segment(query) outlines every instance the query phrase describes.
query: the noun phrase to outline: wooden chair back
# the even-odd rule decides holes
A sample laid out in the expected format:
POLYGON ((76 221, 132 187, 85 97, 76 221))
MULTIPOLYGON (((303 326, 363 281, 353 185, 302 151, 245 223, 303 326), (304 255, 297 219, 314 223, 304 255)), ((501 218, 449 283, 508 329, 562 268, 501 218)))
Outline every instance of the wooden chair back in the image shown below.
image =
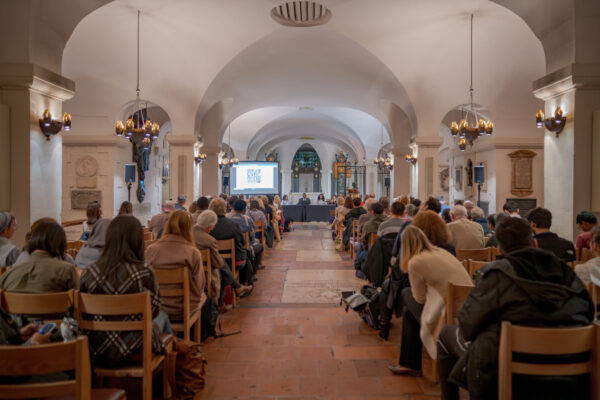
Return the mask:
POLYGON ((244 247, 247 249, 249 249, 249 233, 247 232, 245 232, 243 233, 244 237, 244 247))
POLYGON ((26 346, 0 346, 0 357, 3 361, 0 365, 0 376, 15 378, 21 376, 30 376, 71 371, 76 371, 73 379, 40 383, 0 384, 0 398, 22 399, 43 398, 62 396, 77 399, 91 399, 91 372, 87 336, 79 336, 76 340, 49 344, 26 346))
MULTIPOLYGON (((221 257, 225 259, 230 261, 229 264, 231 267, 234 276, 236 280, 239 280, 239 274, 236 267, 235 246, 235 241, 232 237, 232 239, 221 240, 217 240, 217 244, 221 257)), ((235 307, 237 300, 235 295, 235 291, 232 290, 232 298, 233 304, 235 307)), ((263 232, 263 239, 264 237, 264 230, 263 232)))
POLYGON ((581 255, 580 260, 582 263, 585 262, 589 261, 592 258, 594 258, 592 251, 586 248, 582 248, 584 249, 581 249, 581 255))
POLYGON ((377 239, 377 233, 373 232, 369 234, 369 249, 371 248, 374 243, 377 239))
POLYGON ((261 233, 261 242, 264 248, 265 252, 267 248, 266 243, 265 230, 265 226, 264 221, 260 220, 256 220, 258 221, 254 221, 255 227, 255 233, 261 233))
POLYGON ((170 297, 179 297, 183 306, 182 314, 183 316, 183 323, 179 324, 172 321, 172 329, 177 332, 182 331, 184 335, 184 340, 191 340, 190 330, 195 327, 194 333, 195 335, 194 340, 199 343, 200 341, 200 311, 192 313, 190 303, 190 279, 189 270, 186 266, 180 268, 170 269, 154 268, 156 278, 159 284, 159 291, 161 298, 170 297))
POLYGON ((3 266, 5 267, 0 267, 0 276, 9 271, 10 270, 10 266, 3 266))
POLYGON ((499 351, 499 400, 507 400, 512 398, 512 374, 555 376, 564 376, 586 374, 591 374, 591 398, 597 399, 597 387, 598 381, 596 364, 598 363, 597 355, 598 335, 598 326, 592 325, 573 328, 537 328, 516 326, 507 321, 502 321, 499 351), (513 353, 518 353, 541 355, 565 355, 591 352, 591 358, 586 361, 574 361, 570 363, 553 364, 549 363, 526 363, 513 360, 513 353))
POLYGON ((156 237, 154 233, 150 231, 145 231, 144 234, 144 240, 147 241, 152 241, 156 240, 156 237))
MULTIPOLYGON (((75 297, 75 314, 80 328, 84 331, 142 331, 142 366, 136 370, 142 378, 143 390, 143 399, 148 400, 152 399, 152 373, 153 367, 152 340, 152 315, 149 291, 140 293, 119 295, 108 295, 90 294, 78 292, 75 297), (142 319, 138 321, 94 321, 84 318, 85 315, 116 316, 141 315, 142 319)), ((106 376, 109 370, 97 368, 95 372, 106 376)), ((162 363, 159 357, 156 367, 162 363)))
POLYGON ((598 320, 598 311, 600 304, 600 287, 599 287, 593 283, 591 283, 587 285, 586 286, 591 298, 594 305, 594 320, 598 320))
POLYGON ((468 270, 467 270, 470 276, 474 279, 478 274, 479 270, 489 263, 490 262, 484 261, 478 261, 468 260, 468 270))
POLYGON ((211 287, 212 281, 212 273, 211 256, 210 249, 206 248, 207 249, 202 249, 200 250, 201 254, 203 267, 203 271, 205 275, 205 280, 206 284, 205 286, 207 289, 211 287))
POLYGON ((358 224, 358 219, 354 219, 352 222, 352 236, 350 246, 350 253, 351 259, 354 259, 358 248, 354 246, 358 246, 359 239, 358 224))
POLYGON ((54 320, 61 319, 66 312, 68 307, 74 305, 74 290, 55 293, 21 293, 2 291, 0 293, 0 307, 8 313, 17 314, 23 314, 28 316, 37 317, 44 319, 54 320))
POLYGON ((489 262, 495 260, 495 252, 493 248, 483 248, 479 249, 468 249, 456 250, 456 256, 460 261, 469 259, 475 261, 485 261, 489 262))
POLYGON ((78 252, 85 243, 85 242, 81 241, 77 240, 79 241, 67 241, 67 244, 65 252, 71 256, 71 257, 75 258, 78 252))
POLYGON ((469 286, 455 285, 451 283, 448 283, 447 295, 446 300, 446 325, 458 324, 456 319, 459 311, 466 299, 468 295, 473 287, 469 286))

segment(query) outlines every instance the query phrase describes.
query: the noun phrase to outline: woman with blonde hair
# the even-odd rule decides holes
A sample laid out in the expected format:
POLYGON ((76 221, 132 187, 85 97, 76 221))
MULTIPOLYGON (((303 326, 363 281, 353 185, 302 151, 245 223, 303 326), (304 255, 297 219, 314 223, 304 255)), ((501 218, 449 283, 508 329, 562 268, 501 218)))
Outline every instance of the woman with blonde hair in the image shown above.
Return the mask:
POLYGON ((419 211, 412 222, 412 225, 421 229, 425 234, 428 239, 433 245, 441 248, 447 251, 453 255, 455 255, 455 249, 452 243, 452 235, 446 224, 438 214, 430 210, 419 211))
POLYGON ((402 270, 407 273, 411 286, 403 289, 401 294, 404 307, 402 314, 402 338, 401 343, 399 365, 389 367, 393 374, 422 376, 421 368, 422 346, 424 345, 432 359, 436 360, 436 344, 445 316, 445 301, 448 283, 467 286, 473 286, 471 278, 461 263, 448 252, 433 245, 422 230, 415 226, 408 225, 404 230, 401 236, 401 250, 400 265, 402 270))
MULTIPOLYGON (((170 214, 164 228, 163 234, 159 240, 146 249, 145 256, 147 264, 156 270, 165 269, 174 269, 187 267, 190 275, 190 312, 194 312, 200 308, 203 301, 205 282, 201 253, 196 247, 192 234, 193 225, 191 215, 186 211, 178 210, 170 214)), ((180 297, 163 297, 161 307, 169 316, 171 321, 179 321, 183 319, 183 305, 180 297)), ((174 285, 166 285, 162 288, 175 289, 174 285)))

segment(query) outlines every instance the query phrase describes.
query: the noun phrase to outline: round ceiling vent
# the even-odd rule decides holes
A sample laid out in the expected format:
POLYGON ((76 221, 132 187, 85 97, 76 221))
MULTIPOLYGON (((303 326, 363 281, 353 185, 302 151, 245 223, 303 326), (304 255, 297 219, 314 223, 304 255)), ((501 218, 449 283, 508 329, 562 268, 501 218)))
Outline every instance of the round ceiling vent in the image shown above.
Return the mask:
POLYGON ((308 27, 322 25, 326 23, 330 20, 332 15, 330 10, 326 7, 313 1, 291 1, 275 7, 271 11, 271 17, 281 25, 295 27, 308 27))

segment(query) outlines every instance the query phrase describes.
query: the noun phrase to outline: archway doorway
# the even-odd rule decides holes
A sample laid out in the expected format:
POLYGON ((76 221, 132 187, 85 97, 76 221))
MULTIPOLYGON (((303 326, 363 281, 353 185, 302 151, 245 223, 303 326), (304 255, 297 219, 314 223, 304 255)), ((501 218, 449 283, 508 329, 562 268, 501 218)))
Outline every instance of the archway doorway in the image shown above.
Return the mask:
POLYGON ((305 143, 297 150, 292 161, 292 188, 294 193, 304 192, 321 193, 321 176, 322 164, 318 154, 311 144, 305 143))

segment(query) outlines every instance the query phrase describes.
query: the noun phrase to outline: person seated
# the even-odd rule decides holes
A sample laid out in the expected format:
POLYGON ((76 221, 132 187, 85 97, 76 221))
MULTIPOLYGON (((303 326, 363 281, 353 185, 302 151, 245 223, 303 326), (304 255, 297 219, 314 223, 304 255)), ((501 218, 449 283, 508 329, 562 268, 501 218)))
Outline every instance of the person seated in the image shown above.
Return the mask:
MULTIPOLYGON (((85 269, 91 264, 97 261, 102 253, 106 242, 106 233, 111 220, 107 219, 99 219, 94 225, 88 240, 84 246, 78 251, 74 261, 76 266, 81 269, 85 269)), ((125 216, 130 214, 121 214, 125 216)))
POLYGON ((503 206, 503 212, 508 215, 508 216, 513 217, 521 218, 520 213, 520 211, 517 204, 513 201, 507 201, 503 206))
POLYGON ((451 210, 451 207, 448 206, 442 210, 441 215, 441 216, 445 223, 448 223, 452 222, 450 214, 451 210))
POLYGON ((364 214, 366 214, 366 210, 361 206, 361 199, 357 197, 352 200, 353 208, 345 215, 344 220, 344 225, 343 242, 345 249, 350 242, 352 235, 353 225, 353 221, 358 219, 364 214))
MULTIPOLYGON (((452 236, 446 223, 442 220, 440 216, 433 211, 429 210, 424 211, 420 211, 413 220, 411 224, 422 230, 428 239, 433 245, 445 250, 454 256, 456 253, 452 241, 452 236)), ((398 235, 397 240, 402 239, 398 235)))
POLYGON ((10 241, 16 231, 17 227, 16 218, 11 213, 5 212, 0 212, 0 267, 12 266, 18 258, 21 252, 17 246, 10 241))
POLYGON ((576 248, 579 252, 582 248, 590 249, 591 233, 592 228, 597 225, 597 217, 590 211, 582 211, 577 214, 576 219, 576 223, 579 229, 583 230, 583 233, 579 234, 576 239, 576 248))
POLYGON ((332 227, 336 235, 336 238, 341 238, 343 235, 345 217, 353 207, 352 197, 348 196, 344 198, 340 196, 338 199, 338 207, 334 210, 334 214, 335 218, 332 227))
POLYGON ((537 247, 552 252, 559 258, 566 262, 570 262, 576 259, 575 249, 573 243, 567 239, 561 238, 555 233, 551 232, 550 229, 552 222, 552 215, 550 211, 540 206, 529 211, 527 218, 528 221, 534 234, 533 237, 537 243, 537 247))
POLYGON ((87 204, 86 214, 87 220, 83 222, 83 230, 82 234, 80 238, 81 241, 87 241, 87 240, 96 221, 102 218, 102 209, 100 203, 96 201, 93 201, 87 204))
POLYGON ((389 235, 394 235, 393 238, 397 235, 401 227, 407 222, 403 219, 405 212, 405 206, 401 202, 397 201, 392 204, 390 209, 391 213, 391 216, 380 224, 377 231, 377 237, 383 237, 389 235))
MULTIPOLYGON (((30 241, 33 231, 43 222, 51 222, 58 223, 55 219, 47 217, 43 217, 35 221, 31 226, 30 230, 26 234, 24 239, 28 242, 30 241)), ((26 243, 21 252, 19 256, 13 265, 16 266, 21 264, 29 260, 30 256, 28 249, 28 244, 26 243)), ((67 253, 65 253, 63 258, 57 258, 57 260, 63 260, 75 266, 75 260, 67 253)))
POLYGON ((473 207, 470 213, 470 220, 474 222, 479 223, 482 227, 485 236, 486 235, 490 232, 487 219, 486 219, 484 211, 479 207, 473 207))
POLYGON ((596 226, 591 231, 591 239, 590 244, 593 257, 584 263, 578 264, 575 267, 575 272, 585 285, 592 283, 600 287, 600 227, 596 226))
MULTIPOLYGON (((258 243, 254 243, 255 239, 255 227, 252 218, 245 215, 246 208, 247 206, 245 200, 236 200, 233 206, 233 210, 230 219, 238 223, 242 233, 248 233, 248 243, 253 272, 255 273, 260 267, 264 249, 262 244, 258 243)), ((246 277, 242 277, 240 274, 240 279, 244 282, 249 282, 252 278, 252 276, 246 277)))
POLYGON ((363 250, 368 250, 369 246, 369 239, 371 233, 377 233, 378 230, 381 223, 387 220, 387 218, 384 214, 384 207, 378 202, 376 202, 371 205, 371 210, 369 211, 372 215, 372 218, 367 222, 365 224, 362 230, 361 237, 361 242, 363 250))
POLYGON ((447 225, 452 235, 452 243, 456 250, 469 249, 476 249, 484 247, 483 239, 484 235, 482 226, 475 222, 469 220, 467 214, 467 209, 463 206, 457 205, 452 208, 451 213, 452 222, 447 225))
POLYGON ((318 195, 317 203, 315 204, 320 205, 327 205, 327 201, 326 201, 323 193, 322 193, 318 195))
POLYGON ((77 271, 74 265, 63 260, 66 248, 66 236, 62 227, 57 222, 42 222, 34 230, 27 246, 27 250, 30 255, 29 259, 17 267, 12 268, 0 277, 0 289, 11 292, 32 293, 44 293, 61 292, 79 288, 80 284, 77 271))
POLYGON ((0 345, 33 345, 50 343, 53 333, 49 332, 44 334, 38 332, 42 325, 31 323, 21 327, 19 326, 12 315, 6 313, 0 309, 0 345))
POLYGON ((430 196, 426 202, 422 203, 419 211, 428 210, 430 210, 438 214, 441 212, 442 207, 440 202, 437 198, 430 196))
MULTIPOLYGON (((504 258, 493 262, 482 269, 476 285, 470 292, 458 314, 458 326, 450 325, 443 328, 440 334, 437 349, 437 363, 443 400, 459 400, 459 392, 456 383, 469 391, 469 399, 495 399, 498 393, 498 351, 501 322, 508 321, 515 325, 543 327, 564 327, 586 325, 593 321, 593 309, 589 294, 581 281, 567 264, 552 253, 533 247, 531 227, 523 218, 505 218, 496 228, 496 236, 504 258)), ((581 398, 571 396, 565 389, 572 390, 562 378, 552 377, 542 378, 513 375, 513 388, 528 395, 520 398, 535 399, 566 399, 581 398), (532 386, 536 380, 540 385, 532 386)), ((584 376, 585 386, 589 380, 584 376)))
POLYGON ((161 210, 163 211, 159 214, 155 215, 151 218, 148 229, 158 237, 160 237, 160 233, 161 233, 169 217, 172 212, 176 211, 173 201, 168 200, 163 203, 161 210))
POLYGON ((195 203, 196 205, 196 209, 192 214, 192 221, 195 223, 198 217, 203 211, 207 210, 210 202, 208 198, 204 196, 200 196, 195 203))
POLYGON ((303 193, 302 196, 302 198, 300 198, 297 204, 300 205, 310 205, 311 203, 311 202, 310 198, 308 198, 306 193, 303 193))
POLYGON ((383 212, 385 216, 389 218, 390 214, 390 201, 388 197, 384 196, 380 198, 378 202, 383 206, 384 212, 383 212))
POLYGON ((374 217, 374 214, 370 212, 371 210, 372 205, 377 202, 375 198, 368 197, 366 201, 364 202, 363 207, 366 211, 366 213, 365 213, 359 217, 358 222, 358 228, 359 232, 362 232, 362 230, 366 222, 367 222, 374 217))
POLYGON ((473 208, 475 207, 474 203, 470 200, 465 200, 463 205, 467 211, 467 215, 470 219, 470 214, 473 208))
POLYGON ((284 195, 282 200, 281 203, 283 205, 289 205, 290 203, 288 195, 286 195, 288 194, 284 195))
MULTIPOLYGON (((160 338, 160 333, 169 331, 170 327, 167 315, 159 318, 161 302, 158 285, 153 270, 147 266, 144 260, 144 243, 142 226, 135 217, 127 215, 121 215, 114 218, 108 226, 106 244, 101 257, 84 271, 81 277, 81 293, 108 295, 119 295, 146 292, 150 292, 152 315, 154 319, 152 338, 152 345, 154 353, 162 353, 163 349, 160 338)), ((113 367, 123 364, 129 356, 142 349, 142 331, 94 331, 87 332, 93 365, 107 367, 113 367)), ((84 315, 84 318, 92 318, 96 321, 108 320, 102 315, 84 315)), ((110 320, 132 320, 131 316, 112 316, 110 320)))
POLYGON ((235 278, 230 267, 221 256, 217 244, 217 240, 209 234, 217 223, 218 219, 217 215, 211 210, 205 210, 199 215, 195 226, 193 227, 192 232, 195 245, 199 250, 210 249, 211 267, 213 271, 213 282, 216 286, 211 288, 207 288, 210 295, 219 303, 224 292, 224 288, 229 285, 232 286, 238 296, 243 297, 250 293, 254 287, 241 285, 235 278), (219 279, 214 279, 216 273, 219 279), (219 281, 219 286, 216 285, 219 281))
POLYGON ((399 362, 398 366, 390 366, 390 370, 395 374, 418 376, 422 376, 422 345, 435 360, 437 335, 443 325, 445 302, 448 284, 472 286, 472 280, 463 265, 450 253, 435 246, 428 240, 423 231, 412 225, 408 225, 403 231, 401 241, 401 269, 408 274, 411 287, 403 288, 401 294, 404 307, 402 314, 402 333, 399 362))
MULTIPOLYGON (((260 206, 258 200, 250 200, 250 208, 247 212, 247 215, 252 218, 254 222, 258 221, 262 221, 265 228, 266 228, 267 222, 265 214, 261 211, 260 206)), ((262 240, 261 233, 256 232, 255 235, 257 239, 262 240)))
MULTIPOLYGON (((174 269, 187 267, 189 272, 190 306, 190 314, 200 309, 204 300, 205 277, 203 269, 201 253, 196 247, 192 235, 192 223, 191 216, 185 210, 177 210, 171 214, 167 222, 161 239, 149 246, 145 251, 146 264, 156 270, 165 269, 174 269)), ((163 297, 161 308, 168 314, 171 321, 183 321, 183 305, 181 296, 176 297, 163 297)), ((166 285, 164 289, 179 289, 178 285, 166 285)))
POLYGON ((279 225, 280 227, 280 215, 277 208, 274 203, 274 199, 273 196, 265 196, 264 198, 267 202, 265 205, 265 207, 271 210, 270 217, 270 223, 273 229, 274 240, 278 242, 281 240, 280 230, 279 225))
POLYGON ((174 205, 174 206, 176 210, 180 210, 187 211, 186 207, 185 209, 185 204, 187 200, 187 198, 184 194, 180 194, 177 198, 177 202, 174 205))
POLYGON ((127 201, 123 201, 119 209, 118 215, 133 215, 133 206, 131 202, 127 201))
POLYGON ((495 236, 495 227, 499 225, 504 219, 509 216, 503 212, 493 215, 488 216, 488 224, 490 228, 490 235, 485 247, 499 247, 495 236))

